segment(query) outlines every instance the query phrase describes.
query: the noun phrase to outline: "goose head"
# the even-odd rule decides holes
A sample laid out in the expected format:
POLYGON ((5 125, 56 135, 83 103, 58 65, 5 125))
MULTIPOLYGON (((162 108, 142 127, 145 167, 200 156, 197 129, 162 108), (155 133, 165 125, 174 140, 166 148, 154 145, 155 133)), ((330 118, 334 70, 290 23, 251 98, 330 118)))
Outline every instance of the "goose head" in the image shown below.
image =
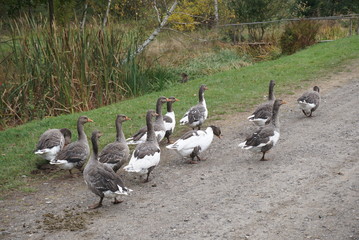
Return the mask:
POLYGON ((212 128, 213 132, 213 134, 219 138, 221 138, 222 134, 221 136, 221 132, 220 128, 212 125, 210 127, 212 128))
POLYGON ((78 122, 82 125, 83 125, 88 122, 92 122, 94 121, 86 116, 80 116, 78 120, 78 122))
POLYGON ((169 96, 167 103, 172 103, 175 102, 180 100, 172 96, 170 98, 169 96))
POLYGON ((60 128, 60 131, 64 137, 65 139, 65 146, 69 144, 71 141, 72 134, 70 130, 66 128, 62 128, 61 130, 60 128))
POLYGON ((102 132, 98 130, 94 130, 92 133, 91 140, 96 140, 96 141, 104 134, 102 132))
POLYGON ((131 120, 131 118, 127 117, 127 116, 122 114, 118 114, 116 120, 117 121, 122 123, 123 122, 128 121, 126 120, 131 120))

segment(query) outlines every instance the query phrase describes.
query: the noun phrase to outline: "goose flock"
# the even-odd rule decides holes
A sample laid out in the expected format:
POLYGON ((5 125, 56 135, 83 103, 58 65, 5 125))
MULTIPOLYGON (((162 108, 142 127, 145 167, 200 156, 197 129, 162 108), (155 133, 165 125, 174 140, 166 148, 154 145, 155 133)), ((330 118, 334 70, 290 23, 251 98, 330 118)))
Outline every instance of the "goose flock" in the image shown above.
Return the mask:
MULTIPOLYGON (((114 142, 108 144, 99 152, 98 141, 102 134, 99 130, 93 131, 91 136, 92 154, 84 128, 85 124, 94 121, 86 116, 79 116, 77 123, 78 140, 71 143, 71 132, 68 128, 56 129, 49 129, 41 135, 37 144, 34 153, 40 156, 59 168, 69 170, 72 177, 72 169, 77 168, 82 172, 85 182, 90 190, 96 195, 100 197, 100 201, 90 206, 91 209, 101 207, 104 198, 114 198, 113 204, 122 202, 116 198, 120 195, 128 195, 132 190, 126 187, 118 172, 121 168, 127 172, 139 175, 145 182, 149 182, 150 174, 160 162, 161 152, 160 142, 165 138, 167 139, 167 149, 173 150, 184 159, 189 159, 188 163, 194 164, 207 159, 201 158, 200 154, 209 148, 215 136, 221 138, 221 129, 217 126, 212 125, 203 130, 201 128, 208 116, 208 111, 205 99, 204 92, 208 89, 206 85, 201 85, 198 94, 198 103, 190 108, 179 121, 180 125, 188 125, 191 129, 183 134, 180 138, 173 142, 169 139, 177 125, 172 104, 180 100, 172 96, 168 98, 163 96, 159 97, 156 102, 156 110, 148 110, 145 119, 146 125, 126 140, 123 130, 123 123, 131 119, 125 115, 118 114, 115 121, 116 131, 116 138, 114 142), (162 116, 162 107, 166 103, 167 113, 162 116), (131 155, 129 145, 136 145, 131 155)), ((262 154, 261 162, 267 160, 264 155, 278 143, 280 136, 279 107, 287 102, 274 98, 274 89, 275 83, 272 79, 269 84, 269 91, 268 100, 258 106, 252 115, 247 119, 259 127, 238 146, 244 149, 262 154)), ((318 108, 320 102, 319 87, 315 86, 311 91, 306 92, 297 100, 299 107, 307 117, 312 117, 313 112, 318 108)))

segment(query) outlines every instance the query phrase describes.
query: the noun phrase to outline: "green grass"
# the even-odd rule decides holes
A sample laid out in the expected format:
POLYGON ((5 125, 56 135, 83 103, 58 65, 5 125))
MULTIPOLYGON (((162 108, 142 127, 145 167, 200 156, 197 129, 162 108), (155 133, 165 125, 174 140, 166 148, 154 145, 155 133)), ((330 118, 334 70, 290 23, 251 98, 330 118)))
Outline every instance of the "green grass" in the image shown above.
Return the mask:
MULTIPOLYGON (((236 70, 222 72, 209 76, 192 80, 185 84, 175 84, 165 91, 155 92, 136 98, 127 100, 91 111, 33 121, 23 125, 0 132, 0 184, 2 192, 12 189, 21 189, 29 180, 34 178, 30 173, 41 160, 32 153, 40 135, 49 128, 61 128, 66 127, 71 129, 73 133, 73 139, 77 139, 75 127, 77 118, 81 115, 86 115, 96 122, 86 124, 85 130, 89 138, 92 131, 96 129, 101 130, 104 134, 100 140, 100 149, 107 143, 114 141, 115 137, 115 128, 114 123, 116 114, 122 113, 132 118, 132 120, 124 123, 125 136, 129 136, 145 124, 144 118, 146 110, 155 108, 156 99, 160 96, 175 96, 181 100, 173 105, 178 119, 191 106, 197 102, 197 95, 200 84, 207 84, 209 89, 205 94, 210 116, 207 124, 212 120, 219 119, 225 114, 231 114, 244 111, 263 100, 262 96, 266 94, 269 80, 274 79, 276 83, 276 96, 293 93, 293 89, 300 87, 307 88, 311 80, 334 71, 338 71, 343 64, 352 59, 359 59, 359 35, 331 42, 319 44, 290 56, 285 56, 273 61, 263 62, 236 70)), ((184 131, 187 127, 177 127, 178 132, 184 131)))

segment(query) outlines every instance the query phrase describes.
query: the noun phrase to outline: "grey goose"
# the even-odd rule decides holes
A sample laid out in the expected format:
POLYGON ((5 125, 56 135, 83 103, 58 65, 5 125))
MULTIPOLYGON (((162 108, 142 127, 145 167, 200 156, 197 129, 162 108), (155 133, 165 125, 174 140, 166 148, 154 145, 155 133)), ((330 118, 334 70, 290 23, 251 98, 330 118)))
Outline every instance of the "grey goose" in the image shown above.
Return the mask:
POLYGON ((89 206, 89 208, 94 209, 102 206, 102 202, 104 197, 109 198, 114 198, 113 204, 117 204, 123 202, 116 199, 117 196, 122 195, 128 195, 132 190, 125 187, 123 182, 119 176, 114 172, 112 168, 98 161, 98 140, 102 134, 102 133, 96 130, 92 132, 91 140, 93 149, 93 153, 85 167, 84 172, 84 178, 85 182, 90 190, 95 194, 100 197, 100 201, 93 205, 89 206))
POLYGON ((310 117, 312 116, 312 114, 319 106, 321 98, 319 92, 320 90, 318 86, 314 86, 313 89, 313 90, 305 92, 297 101, 299 105, 300 110, 301 109, 305 116, 310 117))
POLYGON ((204 95, 205 90, 209 90, 208 89, 206 85, 201 85, 199 89, 199 95, 198 93, 199 100, 198 104, 190 108, 184 115, 180 121, 180 125, 183 125, 188 124, 193 130, 196 126, 199 130, 201 126, 207 118, 208 116, 208 112, 204 95))
POLYGON ((69 144, 63 150, 59 152, 54 160, 49 163, 54 164, 58 166, 62 169, 67 169, 72 174, 71 170, 76 167, 81 170, 81 169, 85 162, 90 156, 90 148, 88 142, 87 137, 84 130, 84 125, 88 122, 93 122, 93 120, 85 116, 80 116, 77 122, 78 140, 69 144))
POLYGON ((167 103, 167 111, 165 115, 164 114, 163 119, 166 130, 165 134, 165 138, 167 138, 167 143, 169 143, 171 142, 169 137, 173 132, 175 128, 176 122, 175 117, 175 113, 174 113, 172 104, 177 101, 179 101, 177 98, 173 97, 168 97, 169 101, 167 103))
POLYGON ((249 121, 250 121, 259 126, 264 126, 264 125, 269 123, 270 118, 272 114, 272 110, 274 101, 275 100, 274 93, 274 88, 275 84, 274 80, 271 80, 269 84, 269 88, 268 101, 259 105, 256 109, 251 116, 248 117, 249 121))
POLYGON ((126 116, 121 114, 119 114, 116 118, 115 124, 116 128, 116 141, 105 146, 104 148, 99 155, 99 161, 113 168, 114 171, 117 172, 119 168, 120 169, 123 164, 127 162, 129 155, 130 152, 122 129, 122 123, 131 119, 126 116))
MULTIPOLYGON (((164 138, 166 130, 163 120, 162 111, 162 105, 168 101, 170 100, 162 96, 157 99, 156 106, 156 112, 157 114, 156 119, 154 123, 154 129, 157 140, 159 143, 164 138)), ((142 128, 130 138, 126 139, 127 143, 130 144, 137 144, 145 142, 147 137, 147 126, 146 126, 142 128)))
POLYGON ((154 110, 149 110, 146 115, 146 121, 148 132, 147 137, 145 142, 138 144, 132 154, 131 158, 128 165, 124 167, 124 170, 128 172, 133 172, 138 174, 142 176, 143 175, 147 174, 147 178, 146 178, 145 182, 149 182, 149 176, 152 170, 157 166, 160 161, 160 155, 161 151, 157 140, 155 134, 152 121, 152 117, 156 116, 157 114, 154 110))
POLYGON ((46 131, 41 135, 37 144, 34 153, 49 161, 52 161, 56 156, 59 151, 60 151, 67 145, 71 142, 71 135, 72 135, 70 130, 66 128, 61 128, 63 129, 50 129, 46 131))
POLYGON ((274 146, 275 146, 278 141, 280 136, 279 115, 279 109, 282 104, 285 104, 285 102, 279 99, 276 99, 273 105, 272 115, 270 119, 270 123, 260 128, 256 131, 243 142, 238 145, 243 149, 247 149, 256 152, 262 152, 262 156, 261 161, 266 161, 265 157, 265 153, 269 150, 274 146))

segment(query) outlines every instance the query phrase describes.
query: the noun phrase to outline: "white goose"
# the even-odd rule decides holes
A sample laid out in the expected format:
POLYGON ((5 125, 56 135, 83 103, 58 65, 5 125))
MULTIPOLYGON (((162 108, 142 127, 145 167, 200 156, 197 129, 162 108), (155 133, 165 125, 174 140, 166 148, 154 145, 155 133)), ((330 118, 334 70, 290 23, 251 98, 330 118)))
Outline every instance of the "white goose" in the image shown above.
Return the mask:
POLYGON ((270 121, 270 123, 259 129, 250 136, 243 142, 239 144, 239 147, 256 152, 261 152, 263 153, 261 161, 266 161, 265 157, 265 153, 269 150, 274 146, 275 146, 278 141, 280 136, 279 125, 279 114, 278 114, 280 105, 285 104, 285 102, 279 99, 275 101, 273 106, 272 115, 270 121))
POLYGON ((269 90, 268 101, 259 105, 251 116, 248 117, 249 121, 250 121, 259 126, 263 126, 268 123, 272 113, 273 104, 275 99, 274 94, 274 88, 275 84, 274 80, 271 80, 269 84, 269 90))
POLYGON ((214 126, 210 126, 205 130, 191 130, 186 133, 179 139, 174 143, 166 146, 166 148, 174 150, 178 153, 184 158, 191 157, 191 161, 188 163, 195 163, 194 158, 196 157, 198 161, 201 161, 199 154, 207 150, 211 143, 214 135, 221 138, 221 131, 219 127, 214 126))
POLYGON ((305 116, 310 117, 311 117, 313 112, 318 108, 320 101, 320 96, 319 92, 320 90, 318 86, 314 86, 312 91, 305 92, 297 101, 299 105, 299 107, 305 115, 305 116))
MULTIPOLYGON (((169 101, 170 100, 165 97, 159 97, 156 104, 156 112, 157 114, 156 119, 153 125, 154 127, 154 131, 158 142, 162 141, 165 135, 166 131, 165 125, 163 120, 162 111, 162 107, 163 103, 165 103, 169 101)), ((146 126, 142 128, 130 138, 126 139, 127 143, 131 145, 132 144, 136 144, 143 143, 146 141, 147 137, 147 128, 146 126)))
POLYGON ((44 132, 40 137, 35 150, 34 154, 39 155, 43 158, 49 161, 52 161, 56 156, 59 151, 60 151, 67 145, 71 142, 71 132, 70 130, 66 128, 61 128, 63 129, 50 129, 44 132))
POLYGON ((177 101, 179 101, 177 98, 173 97, 168 97, 169 101, 167 103, 167 112, 163 117, 164 124, 166 129, 165 137, 167 138, 167 142, 170 143, 170 139, 169 138, 170 136, 173 132, 175 128, 176 122, 175 118, 175 114, 173 110, 172 104, 177 101))
POLYGON ((208 116, 208 111, 206 106, 206 102, 204 96, 204 91, 208 89, 206 85, 201 85, 199 89, 199 95, 198 93, 199 99, 199 103, 196 105, 192 107, 185 113, 183 117, 180 121, 180 125, 183 125, 188 124, 193 129, 198 126, 198 130, 199 130, 201 126, 207 118, 208 116))
POLYGON ((86 165, 84 171, 84 178, 85 182, 90 190, 94 193, 100 197, 100 201, 93 205, 89 206, 89 208, 94 209, 102 206, 102 202, 104 197, 110 198, 114 198, 113 204, 117 204, 123 202, 116 199, 117 196, 122 195, 129 195, 127 194, 133 190, 126 188, 120 177, 114 172, 112 168, 98 161, 98 144, 97 142, 100 137, 102 133, 98 131, 94 131, 91 138, 93 149, 93 153, 89 161, 86 165))
POLYGON ((133 172, 142 175, 148 174, 146 179, 145 182, 149 182, 149 176, 152 170, 157 166, 160 161, 160 155, 161 151, 157 140, 155 134, 152 121, 152 117, 157 116, 154 110, 149 110, 146 115, 147 133, 147 138, 145 142, 140 144, 136 146, 135 150, 134 150, 128 165, 124 167, 124 170, 128 172, 133 172))

